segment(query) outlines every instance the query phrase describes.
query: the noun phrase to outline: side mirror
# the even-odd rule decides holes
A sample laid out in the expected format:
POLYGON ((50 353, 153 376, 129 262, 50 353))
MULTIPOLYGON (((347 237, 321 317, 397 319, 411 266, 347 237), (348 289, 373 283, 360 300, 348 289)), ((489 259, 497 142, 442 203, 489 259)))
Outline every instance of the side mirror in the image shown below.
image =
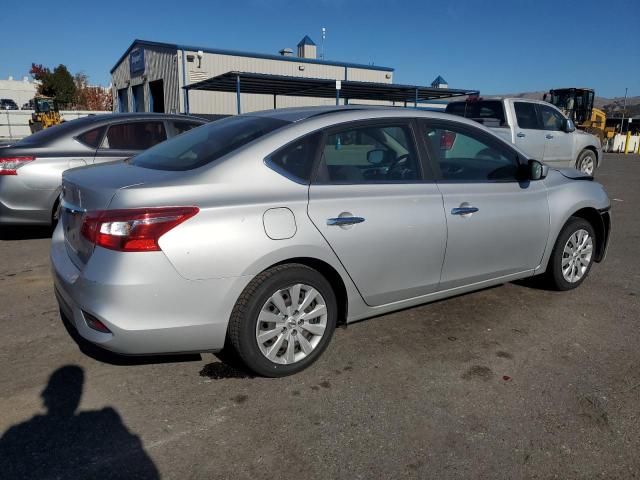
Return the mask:
POLYGON ((546 178, 548 171, 548 166, 543 164, 543 163, 536 160, 528 160, 529 179, 533 181, 536 180, 540 180, 546 178))
POLYGON ((567 133, 570 133, 576 130, 574 123, 569 119, 565 119, 563 122, 563 131, 567 133))
POLYGON ((368 152, 367 153, 367 160, 370 164, 375 165, 379 165, 383 163, 385 158, 385 151, 381 149, 375 149, 368 152))

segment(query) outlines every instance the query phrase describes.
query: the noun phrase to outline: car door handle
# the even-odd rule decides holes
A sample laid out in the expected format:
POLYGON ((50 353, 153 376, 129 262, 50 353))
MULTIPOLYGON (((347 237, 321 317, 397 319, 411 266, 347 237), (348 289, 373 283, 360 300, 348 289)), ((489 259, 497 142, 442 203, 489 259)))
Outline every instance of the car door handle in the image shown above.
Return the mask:
POLYGON ((547 139, 552 139, 555 137, 551 134, 548 134, 544 137, 547 139))
POLYGON ((526 137, 526 134, 522 132, 518 132, 516 136, 520 138, 522 138, 526 137))
POLYGON ((451 212, 452 215, 467 215, 472 214, 479 211, 478 207, 474 207, 468 206, 470 207, 457 207, 452 209, 451 212))
POLYGON ((361 217, 349 216, 351 217, 341 217, 331 218, 327 219, 327 225, 332 226, 340 226, 357 224, 361 223, 365 221, 365 219, 361 217))

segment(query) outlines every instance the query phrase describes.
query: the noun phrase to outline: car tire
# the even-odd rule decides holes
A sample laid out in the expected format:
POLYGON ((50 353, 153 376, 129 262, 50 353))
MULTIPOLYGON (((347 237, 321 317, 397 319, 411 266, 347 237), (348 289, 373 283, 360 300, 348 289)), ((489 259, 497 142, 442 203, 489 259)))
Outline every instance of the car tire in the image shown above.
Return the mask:
POLYGON ((281 377, 294 374, 308 367, 317 360, 326 348, 334 333, 338 311, 335 293, 326 278, 314 269, 302 264, 286 264, 273 267, 257 275, 244 290, 237 301, 230 318, 228 329, 228 341, 237 355, 249 369, 260 375, 268 377, 281 377), (324 314, 317 316, 313 315, 324 310, 324 314))
POLYGON ((579 286, 589 274, 595 258, 596 242, 595 232, 591 224, 584 219, 577 217, 570 217, 558 236, 548 263, 546 274, 548 286, 559 291, 571 290, 579 286))
POLYGON ((597 164, 596 153, 588 149, 584 149, 580 154, 576 162, 576 168, 582 172, 592 176, 594 175, 597 164))

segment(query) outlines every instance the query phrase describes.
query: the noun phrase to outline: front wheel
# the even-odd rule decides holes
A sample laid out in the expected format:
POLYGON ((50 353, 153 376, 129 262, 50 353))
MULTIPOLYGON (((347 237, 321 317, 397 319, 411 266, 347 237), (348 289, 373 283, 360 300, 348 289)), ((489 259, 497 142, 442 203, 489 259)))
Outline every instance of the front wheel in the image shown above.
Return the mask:
POLYGON ((595 247, 595 236, 593 228, 590 223, 580 217, 571 217, 559 234, 550 258, 546 274, 549 285, 554 289, 563 291, 575 288, 581 284, 589 273, 594 261, 595 247))
POLYGON ((274 267, 256 276, 245 289, 238 300, 230 318, 228 333, 230 344, 248 368, 261 375, 271 377, 280 377, 290 375, 305 369, 318 359, 330 341, 335 329, 337 314, 337 304, 334 292, 325 277, 315 270, 300 264, 287 264, 274 267))
POLYGON ((596 164, 596 154, 591 150, 583 150, 578 157, 576 164, 576 168, 585 174, 593 176, 595 170, 596 164))

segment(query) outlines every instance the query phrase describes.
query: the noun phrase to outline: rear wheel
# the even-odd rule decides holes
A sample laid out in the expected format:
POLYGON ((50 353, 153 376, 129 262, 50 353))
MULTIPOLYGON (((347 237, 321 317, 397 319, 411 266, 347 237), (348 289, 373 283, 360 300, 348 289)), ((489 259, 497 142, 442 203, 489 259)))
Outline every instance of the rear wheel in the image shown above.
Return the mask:
POLYGON ((270 377, 280 377, 296 373, 306 368, 318 359, 330 341, 335 329, 337 314, 337 304, 334 292, 325 277, 315 270, 300 264, 288 264, 274 267, 256 276, 241 294, 231 315, 228 332, 229 341, 238 355, 249 368, 258 374, 270 377))
POLYGON ((596 154, 591 150, 583 150, 578 157, 576 164, 576 168, 586 174, 593 176, 595 170, 596 164, 596 154))
POLYGON ((549 284, 552 288, 562 291, 573 289, 580 285, 589 273, 594 261, 595 249, 595 236, 593 228, 590 223, 580 217, 571 217, 560 232, 551 255, 546 273, 549 284))

